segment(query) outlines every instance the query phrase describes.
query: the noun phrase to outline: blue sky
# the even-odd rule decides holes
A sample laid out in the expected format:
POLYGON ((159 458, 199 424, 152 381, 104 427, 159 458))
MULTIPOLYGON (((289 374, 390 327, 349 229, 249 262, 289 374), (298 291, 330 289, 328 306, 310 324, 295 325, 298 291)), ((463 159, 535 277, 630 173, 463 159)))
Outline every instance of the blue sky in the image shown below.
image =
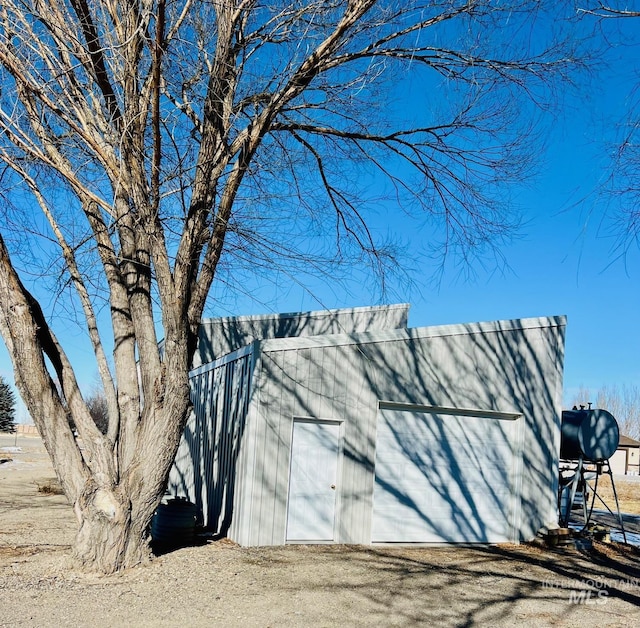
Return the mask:
MULTIPOLYGON (((432 280, 435 268, 427 267, 415 276, 416 286, 411 290, 398 290, 394 300, 411 302, 410 326, 419 326, 564 314, 568 317, 565 362, 565 403, 571 403, 580 385, 595 391, 602 386, 640 384, 640 334, 636 327, 640 305, 640 254, 634 248, 625 259, 616 259, 612 239, 607 232, 606 199, 596 195, 599 186, 606 178, 609 165, 607 155, 629 110, 634 87, 638 82, 640 44, 612 49, 609 54, 610 65, 597 74, 590 89, 577 97, 566 98, 564 110, 551 122, 552 131, 546 152, 540 155, 538 175, 528 186, 513 192, 525 222, 516 241, 501 248, 507 267, 494 272, 477 268, 469 279, 447 270, 437 285, 432 280)), ((285 281, 276 292, 272 289, 258 295, 265 307, 242 297, 211 315, 248 314, 277 310, 282 312, 365 305, 379 302, 366 287, 353 286, 349 293, 336 293, 322 285, 313 286, 311 292, 285 281)), ((85 348, 77 334, 63 338, 75 364, 82 364, 85 348)), ((411 248, 418 248, 425 233, 401 225, 400 234, 411 248)), ((0 342, 0 374, 13 383, 13 374, 5 347, 0 342)), ((95 379, 95 373, 85 368, 83 384, 87 389, 95 379)), ((640 35, 640 19, 624 27, 633 38, 635 29, 640 35)), ((18 419, 26 418, 20 409, 18 419)))
MULTIPOLYGON (((623 30, 627 43, 609 49, 605 64, 590 76, 590 83, 562 96, 563 107, 546 121, 551 129, 545 152, 540 155, 537 176, 524 187, 513 191, 514 200, 522 213, 524 225, 514 242, 501 248, 506 264, 503 270, 473 268, 469 280, 449 270, 435 286, 432 280, 435 267, 426 267, 414 291, 400 291, 399 298, 411 303, 410 326, 418 326, 566 314, 568 320, 566 342, 564 390, 565 405, 573 403, 580 386, 595 394, 601 386, 640 385, 640 334, 636 328, 640 306, 640 254, 635 247, 622 259, 616 254, 607 196, 598 194, 608 178, 611 166, 609 155, 614 148, 622 126, 628 122, 640 68, 640 19, 608 24, 604 28, 623 30)), ((350 296, 337 296, 320 286, 313 286, 312 295, 296 286, 259 295, 272 311, 293 311, 369 304, 372 299, 369 289, 353 287, 350 296)), ((398 229, 416 251, 429 232, 415 231, 412 223, 398 229)), ((240 301, 222 315, 256 313, 256 304, 240 301)))

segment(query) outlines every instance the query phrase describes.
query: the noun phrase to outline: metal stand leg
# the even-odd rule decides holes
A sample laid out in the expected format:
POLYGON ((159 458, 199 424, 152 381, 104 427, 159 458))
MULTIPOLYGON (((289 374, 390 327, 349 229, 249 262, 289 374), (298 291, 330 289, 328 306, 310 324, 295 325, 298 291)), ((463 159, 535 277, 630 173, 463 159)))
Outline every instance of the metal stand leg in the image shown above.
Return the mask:
POLYGON ((607 460, 607 470, 605 471, 609 476, 611 480, 611 483, 615 501, 618 518, 623 536, 623 540, 625 544, 627 543, 626 534, 624 527, 624 522, 620 510, 619 503, 616 490, 612 472, 609 464, 607 460))
POLYGON ((568 527, 571 514, 572 506, 574 501, 577 488, 582 476, 583 463, 583 459, 579 458, 572 481, 571 480, 569 497, 566 503, 564 515, 563 514, 561 523, 563 527, 568 527))
POLYGON ((586 519, 585 528, 587 527, 595 502, 596 497, 602 505, 606 508, 610 515, 618 520, 623 537, 624 542, 627 543, 626 534, 624 527, 624 523, 620 509, 613 475, 608 461, 597 462, 596 481, 593 489, 594 493, 591 507, 588 518, 586 519), (600 496, 597 491, 598 479, 602 474, 607 474, 610 478, 616 506, 616 513, 614 513, 606 502, 600 496))

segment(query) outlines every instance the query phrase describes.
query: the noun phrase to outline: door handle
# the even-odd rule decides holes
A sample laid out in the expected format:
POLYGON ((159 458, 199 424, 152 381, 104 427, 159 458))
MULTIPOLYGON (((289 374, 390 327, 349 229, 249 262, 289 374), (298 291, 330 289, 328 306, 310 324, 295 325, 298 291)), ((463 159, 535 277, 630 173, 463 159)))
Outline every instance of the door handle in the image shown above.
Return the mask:
POLYGON ((336 488, 336 485, 334 484, 333 484, 329 487, 333 490, 337 489, 336 488))

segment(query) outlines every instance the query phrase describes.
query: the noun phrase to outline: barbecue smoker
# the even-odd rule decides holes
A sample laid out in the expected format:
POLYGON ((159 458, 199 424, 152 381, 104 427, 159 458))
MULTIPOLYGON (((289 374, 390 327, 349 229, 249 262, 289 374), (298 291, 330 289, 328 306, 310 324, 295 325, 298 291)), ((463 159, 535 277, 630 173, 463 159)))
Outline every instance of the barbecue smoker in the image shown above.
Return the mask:
POLYGON ((583 406, 562 413, 560 460, 560 475, 558 505, 560 526, 568 527, 572 509, 581 505, 584 522, 583 532, 588 527, 596 498, 607 508, 612 515, 616 516, 597 493, 598 480, 603 473, 609 475, 616 504, 617 517, 626 543, 626 538, 613 477, 608 459, 615 453, 619 443, 619 430, 617 422, 611 413, 602 409, 592 409, 590 403, 587 409, 583 406))

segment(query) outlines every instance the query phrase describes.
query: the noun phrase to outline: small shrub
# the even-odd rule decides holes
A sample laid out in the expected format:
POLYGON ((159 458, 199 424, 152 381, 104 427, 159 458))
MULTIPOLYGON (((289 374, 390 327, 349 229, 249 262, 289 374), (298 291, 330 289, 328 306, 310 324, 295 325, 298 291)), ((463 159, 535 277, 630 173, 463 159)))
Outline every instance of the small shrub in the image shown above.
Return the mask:
POLYGON ((38 493, 49 495, 60 495, 65 494, 61 486, 57 480, 53 479, 48 479, 41 482, 36 482, 38 493))

